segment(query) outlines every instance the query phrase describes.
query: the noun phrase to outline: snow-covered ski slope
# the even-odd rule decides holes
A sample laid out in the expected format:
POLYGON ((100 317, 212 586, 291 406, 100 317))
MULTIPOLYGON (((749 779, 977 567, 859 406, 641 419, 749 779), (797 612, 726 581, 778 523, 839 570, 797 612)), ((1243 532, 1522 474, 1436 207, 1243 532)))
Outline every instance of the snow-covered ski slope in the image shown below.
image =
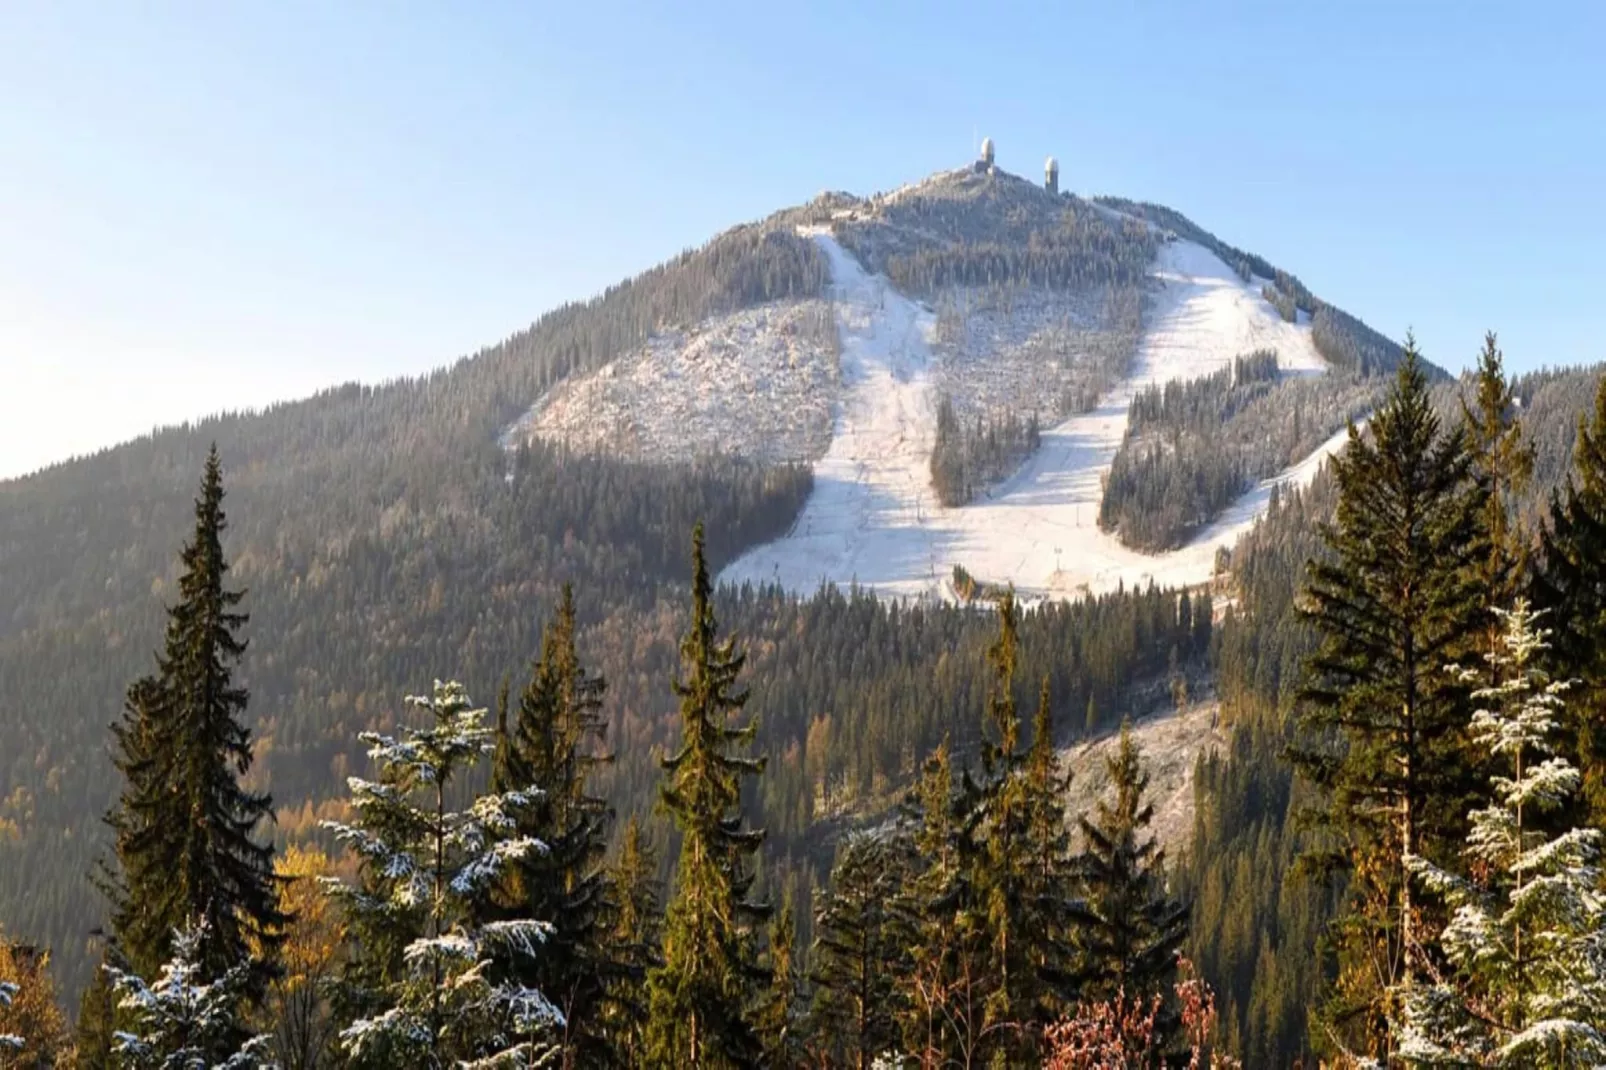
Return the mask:
POLYGON ((898 292, 884 277, 871 275, 823 229, 811 233, 829 259, 842 348, 842 392, 830 447, 815 468, 815 489, 790 534, 741 556, 721 573, 724 582, 776 583, 801 594, 813 593, 823 582, 860 585, 890 597, 952 597, 952 569, 958 563, 984 583, 1011 582, 1024 597, 1059 597, 1149 583, 1180 586, 1208 580, 1218 548, 1231 546, 1265 510, 1274 484, 1307 482, 1345 436, 1336 434, 1310 457, 1247 493, 1186 547, 1154 556, 1127 548, 1096 526, 1104 477, 1121 442, 1134 393, 1151 384, 1210 375, 1255 349, 1274 348, 1285 371, 1319 374, 1325 370, 1306 323, 1287 324, 1260 294, 1261 279, 1245 284, 1218 257, 1199 245, 1178 240, 1162 246, 1152 274, 1157 287, 1130 377, 1105 397, 1095 411, 1072 417, 1044 434, 1040 450, 990 496, 959 508, 940 508, 930 487, 929 459, 934 437, 936 401, 930 371, 931 311, 898 292))

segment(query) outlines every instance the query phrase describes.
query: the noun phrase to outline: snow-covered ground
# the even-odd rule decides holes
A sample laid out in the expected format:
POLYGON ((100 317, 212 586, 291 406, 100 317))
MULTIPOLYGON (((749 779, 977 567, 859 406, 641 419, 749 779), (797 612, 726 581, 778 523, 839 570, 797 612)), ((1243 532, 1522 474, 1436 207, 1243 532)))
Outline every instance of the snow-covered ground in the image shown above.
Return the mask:
POLYGON ((1162 245, 1153 274, 1157 289, 1129 378, 1109 392, 1094 411, 1070 418, 1044 434, 1041 449, 988 498, 954 509, 939 508, 930 489, 929 460, 936 418, 931 353, 934 315, 861 266, 824 230, 811 232, 830 260, 842 355, 842 389, 830 447, 815 469, 815 489, 791 533, 734 561, 720 576, 725 582, 775 582, 800 593, 810 593, 823 582, 856 583, 892 597, 952 596, 951 571, 956 563, 985 583, 1013 582, 1023 596, 1065 596, 1148 583, 1191 584, 1209 579, 1218 547, 1230 546, 1265 509, 1273 484, 1306 482, 1344 437, 1338 434, 1313 455, 1246 494, 1185 548, 1152 556, 1125 547, 1096 526, 1103 478, 1121 442, 1133 394, 1149 384, 1207 376, 1229 365, 1233 358, 1257 349, 1274 348, 1284 370, 1318 374, 1326 368, 1311 341, 1308 323, 1287 324, 1260 295, 1261 279, 1245 285, 1214 253, 1182 240, 1162 245))
MULTIPOLYGON (((1186 847, 1191 836, 1194 806, 1193 775, 1198 754, 1226 749, 1228 734, 1219 721, 1220 704, 1214 700, 1192 704, 1180 711, 1168 704, 1131 723, 1132 735, 1142 753, 1150 780, 1147 798, 1155 805, 1151 827, 1160 845, 1170 852, 1186 847)), ((1065 798, 1066 811, 1073 824, 1079 815, 1092 816, 1100 799, 1109 797, 1110 780, 1105 762, 1117 752, 1120 733, 1112 730, 1100 738, 1061 750, 1060 762, 1074 774, 1071 787, 1065 798)))
POLYGON ((508 432, 510 442, 536 436, 586 450, 654 460, 689 461, 717 450, 769 462, 807 461, 820 457, 831 441, 837 394, 836 330, 829 302, 817 298, 774 302, 710 318, 692 327, 664 331, 593 373, 562 382, 544 395, 508 432))
POLYGON ((950 287, 932 302, 938 315, 932 347, 936 388, 951 401, 960 420, 968 425, 978 417, 994 420, 1010 412, 1023 418, 1034 413, 1044 427, 1083 407, 1077 399, 1100 396, 1119 380, 1136 345, 1136 331, 1122 332, 1109 289, 1100 286, 1071 292, 1021 286, 1017 287, 950 287))
MULTIPOLYGON (((928 472, 935 432, 936 404, 930 343, 935 331, 935 314, 898 293, 882 276, 870 276, 824 229, 811 232, 829 259, 841 348, 841 400, 830 447, 814 467, 815 488, 790 537, 768 545, 770 559, 751 554, 741 560, 763 572, 745 574, 748 579, 778 579, 794 588, 812 590, 822 577, 847 581, 860 574, 916 575, 931 564, 918 559, 928 548, 929 519, 938 508, 928 472)), ((745 575, 732 566, 725 578, 745 575)))

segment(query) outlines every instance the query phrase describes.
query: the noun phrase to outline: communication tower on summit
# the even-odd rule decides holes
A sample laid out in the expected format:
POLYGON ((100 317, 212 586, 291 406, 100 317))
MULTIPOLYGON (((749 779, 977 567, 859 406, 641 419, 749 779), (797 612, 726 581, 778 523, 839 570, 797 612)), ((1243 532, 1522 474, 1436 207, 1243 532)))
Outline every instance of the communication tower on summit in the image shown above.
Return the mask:
POLYGON ((975 167, 978 172, 989 172, 994 168, 995 158, 995 148, 994 143, 990 136, 982 139, 980 150, 980 156, 975 167))
POLYGON ((1045 164, 1045 188, 1051 193, 1057 194, 1059 190, 1059 166, 1055 157, 1049 155, 1045 164))

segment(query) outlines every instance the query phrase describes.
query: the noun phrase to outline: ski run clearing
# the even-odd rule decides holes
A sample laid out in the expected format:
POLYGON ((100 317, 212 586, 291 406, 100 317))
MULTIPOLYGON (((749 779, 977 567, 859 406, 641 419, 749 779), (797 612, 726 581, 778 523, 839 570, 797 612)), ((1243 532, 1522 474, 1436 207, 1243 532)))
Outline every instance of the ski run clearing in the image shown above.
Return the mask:
MULTIPOLYGON (((1194 770, 1198 755, 1225 751, 1228 741, 1227 729, 1220 722, 1220 703, 1213 700, 1191 704, 1180 710, 1168 704, 1131 723, 1132 738, 1142 753, 1150 780, 1147 798, 1155 805, 1151 827, 1159 844, 1170 851, 1184 849, 1190 840, 1194 810, 1194 770)), ((1075 774, 1065 801, 1068 814, 1092 814, 1098 801, 1109 797, 1110 781, 1106 761, 1118 752, 1120 732, 1113 730, 1099 737, 1060 750, 1061 765, 1075 774)))
POLYGON ((1314 348, 1308 323, 1286 323, 1260 294, 1261 279, 1245 283, 1208 249, 1182 240, 1163 244, 1152 273, 1155 289, 1130 377, 1105 396, 1095 410, 1068 419, 1044 433, 1041 448, 987 497, 954 509, 937 505, 929 469, 936 419, 933 311, 899 293, 883 276, 872 276, 822 228, 805 230, 828 256, 841 350, 841 389, 829 447, 814 467, 815 489, 790 534, 744 554, 722 572, 724 583, 775 583, 805 596, 825 582, 857 585, 894 598, 953 598, 952 567, 959 565, 984 584, 1013 583, 1023 598, 1068 597, 1154 583, 1173 586, 1201 584, 1211 577, 1218 548, 1231 547, 1266 509, 1274 484, 1309 482, 1327 456, 1344 443, 1345 432, 1335 435, 1311 456, 1246 493, 1186 547, 1150 556, 1125 547, 1097 526, 1103 479, 1123 438, 1132 397, 1147 385, 1209 376, 1256 349, 1275 349, 1284 373, 1321 374, 1327 367, 1314 348))

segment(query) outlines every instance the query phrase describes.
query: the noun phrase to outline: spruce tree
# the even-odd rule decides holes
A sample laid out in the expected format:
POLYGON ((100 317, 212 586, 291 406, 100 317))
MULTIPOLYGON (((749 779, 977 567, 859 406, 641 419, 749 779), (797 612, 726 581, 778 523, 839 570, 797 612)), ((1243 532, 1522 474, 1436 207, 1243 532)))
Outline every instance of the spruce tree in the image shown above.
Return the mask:
POLYGON ((1525 601, 1519 600, 1510 612, 1501 611, 1502 639, 1483 670, 1465 672, 1469 679, 1485 683, 1474 696, 1483 705, 1472 715, 1471 730, 1476 743, 1495 763, 1486 805, 1473 808, 1459 866, 1447 869, 1415 855, 1406 859, 1415 878, 1454 907, 1453 919, 1436 942, 1447 968, 1401 989, 1396 1027, 1400 1058, 1413 1065, 1580 1067, 1606 1064, 1606 905, 1598 891, 1603 833, 1595 828, 1571 828, 1552 835, 1542 830, 1546 814, 1558 810, 1579 785, 1579 770, 1552 750, 1552 738, 1561 724, 1569 682, 1554 680, 1539 664, 1549 636, 1525 601))
POLYGON ((1070 908, 1078 897, 1064 802, 1073 780, 1069 768, 1063 771, 1055 747, 1049 678, 1043 677, 1037 711, 1034 717, 1032 742, 1022 771, 1025 845, 1024 900, 1031 939, 1028 957, 1039 982, 1037 1019, 1050 1022, 1068 1012, 1077 997, 1072 972, 1072 947, 1070 941, 1070 908))
POLYGON ((515 815, 540 800, 538 788, 515 789, 472 798, 464 810, 447 805, 462 781, 494 747, 492 730, 482 724, 486 710, 473 707, 460 683, 437 681, 430 696, 409 696, 409 705, 425 712, 429 721, 399 737, 362 733, 380 773, 377 782, 351 777, 355 823, 325 822, 325 827, 352 850, 360 866, 356 887, 330 878, 324 883, 345 907, 356 954, 346 981, 346 1002, 355 1019, 340 1035, 352 1067, 552 1066, 564 1016, 542 992, 521 982, 512 966, 538 955, 552 928, 543 920, 526 916, 485 921, 482 905, 518 861, 547 849, 539 839, 519 832, 515 815))
POLYGON ((221 539, 226 526, 221 466, 215 447, 209 452, 195 510, 195 531, 182 550, 178 602, 169 609, 165 643, 154 674, 136 681, 129 689, 123 720, 115 729, 115 764, 126 782, 108 822, 115 835, 115 865, 109 873, 115 957, 147 979, 171 956, 173 933, 193 927, 199 934, 195 960, 203 975, 214 978, 248 960, 255 963, 247 993, 258 998, 271 971, 285 919, 279 913, 271 845, 255 840, 259 825, 273 815, 270 795, 245 791, 239 783, 252 764, 251 736, 242 722, 249 694, 233 682, 233 670, 247 648, 239 633, 249 618, 238 609, 244 591, 228 589, 221 539))
MULTIPOLYGON (((1488 488, 1484 525, 1489 541, 1489 553, 1482 568, 1482 583, 1488 603, 1498 605, 1510 604, 1519 589, 1527 555, 1526 538, 1518 522, 1517 501, 1531 481, 1535 459, 1534 447, 1526 439, 1517 417, 1518 402, 1503 368, 1503 356, 1493 332, 1488 332, 1479 356, 1474 381, 1475 393, 1471 405, 1463 396, 1461 406, 1474 468, 1488 488)), ((1491 625, 1485 652, 1492 650, 1499 640, 1499 626, 1491 625)))
POLYGON ((757 992, 769 979, 758 961, 759 930, 771 908, 751 897, 755 857, 765 833, 745 827, 741 813, 741 783, 762 773, 765 760, 739 755, 755 736, 756 724, 734 724, 748 697, 735 688, 745 659, 731 639, 720 639, 712 602, 712 585, 705 558, 702 524, 693 533, 693 601, 691 625, 680 647, 685 676, 673 684, 680 701, 682 737, 678 751, 661 761, 667 776, 660 799, 683 836, 673 895, 667 914, 662 965, 649 975, 648 1055, 651 1066, 723 1068, 759 1065, 763 1049, 753 1023, 757 992))
POLYGON ((619 850, 610 870, 610 884, 614 892, 609 919, 608 942, 616 961, 624 966, 608 980, 608 998, 603 1010, 604 1031, 615 1063, 632 1067, 646 1064, 645 1032, 647 1019, 646 978, 649 970, 658 965, 662 938, 662 903, 656 849, 644 833, 639 818, 633 813, 623 827, 619 850))
POLYGON ((1606 383, 1603 379, 1596 396, 1592 415, 1581 419, 1574 451, 1574 466, 1563 489, 1553 492, 1534 587, 1534 603, 1548 613, 1554 633, 1552 661, 1568 675, 1579 678, 1582 686, 1570 705, 1570 715, 1564 729, 1584 779, 1583 792, 1592 825, 1606 825, 1606 383))
POLYGON ((1348 447, 1330 463, 1339 496, 1335 523, 1321 528, 1327 554, 1311 562, 1300 608, 1321 639, 1306 665, 1299 739, 1290 754, 1316 793, 1305 816, 1316 831, 1304 863, 1315 871, 1348 873, 1347 904, 1332 930, 1339 972, 1322 1033, 1357 1055, 1382 1055, 1387 1041, 1385 1010, 1388 989, 1416 971, 1423 940, 1423 909, 1404 877, 1407 854, 1443 861, 1460 840, 1473 783, 1467 745, 1468 686, 1448 670, 1481 646, 1489 625, 1481 588, 1491 548, 1486 530, 1489 489, 1476 470, 1461 427, 1445 432, 1432 408, 1420 358, 1409 342, 1392 388, 1365 435, 1352 426, 1348 447))
POLYGON ((987 934, 990 950, 986 981, 985 1024, 993 1038, 988 1048, 1022 1058, 1029 1049, 1028 1026, 1038 1001, 1039 983, 1030 959, 1035 935, 1027 876, 1029 867, 1028 812, 1020 736, 1020 718, 1014 694, 1014 678, 1019 656, 1018 615, 1012 592, 1005 592, 998 600, 999 635, 987 653, 993 677, 987 702, 979 778, 967 771, 962 780, 961 859, 969 871, 970 900, 962 905, 972 916, 972 923, 987 934))
POLYGON ((921 776, 905 803, 904 826, 900 833, 910 840, 913 875, 899 899, 898 908, 914 927, 907 970, 902 975, 899 995, 905 1050, 916 1054, 922 1066, 941 1066, 973 1056, 984 1030, 986 966, 991 955, 986 931, 972 908, 969 876, 961 857, 961 807, 955 787, 949 743, 946 737, 923 767, 921 776))
POLYGON ((789 890, 769 925, 768 967, 770 974, 770 984, 762 999, 757 1018, 757 1027, 764 1050, 764 1066, 778 1068, 801 1066, 804 1062, 804 1035, 800 983, 804 972, 796 948, 796 922, 792 895, 789 890))
POLYGON ((491 783, 494 794, 534 788, 540 796, 514 815, 516 834, 540 840, 547 848, 516 860, 489 905, 486 917, 531 917, 545 920, 553 928, 536 955, 512 963, 518 982, 541 991, 563 1012, 562 1066, 599 1066, 610 1062, 610 1049, 602 1035, 601 1015, 610 980, 623 967, 604 939, 611 892, 605 865, 611 811, 604 800, 592 793, 589 782, 592 769, 609 759, 597 751, 607 728, 600 711, 605 682, 581 666, 576 651, 576 617, 571 587, 565 584, 555 619, 544 631, 541 654, 519 699, 515 724, 507 727, 505 701, 499 704, 497 742, 491 783))
POLYGON ((1070 906, 1076 949, 1076 980, 1083 1000, 1104 1001, 1122 997, 1143 1001, 1158 997, 1166 1002, 1155 1023, 1167 1049, 1179 1034, 1180 1012, 1170 1001, 1177 977, 1177 957, 1188 931, 1189 907, 1166 892, 1163 851, 1149 829, 1154 809, 1146 797, 1149 779, 1128 723, 1123 723, 1117 751, 1105 759, 1113 798, 1098 801, 1095 820, 1079 820, 1086 848, 1076 861, 1084 890, 1083 900, 1070 906))
POLYGON ((900 1037, 899 1018, 906 1005, 898 986, 905 975, 916 932, 901 903, 909 872, 903 849, 896 841, 874 833, 855 833, 839 845, 828 888, 823 891, 816 912, 811 979, 815 986, 811 1028, 833 1065, 869 1070, 877 1056, 897 1048, 900 1037))
POLYGON ((1058 775, 1045 679, 1030 753, 1021 747, 1021 720, 1014 694, 1019 652, 1019 618, 1012 591, 999 598, 999 635, 987 654, 993 677, 984 726, 980 776, 964 774, 959 801, 958 851, 965 870, 967 896, 958 903, 967 923, 986 935, 990 951, 983 977, 986 1040, 983 1051, 1015 1062, 1034 1057, 1038 1027, 1047 1025, 1062 1013, 1074 994, 1066 966, 1065 909, 1074 896, 1063 836, 1063 808, 1058 794, 1069 783, 1058 775))
POLYGON ((130 1028, 115 1035, 116 1064, 123 1070, 274 1070, 268 1035, 247 1037, 237 1014, 250 981, 251 964, 245 960, 218 974, 209 973, 200 963, 206 936, 198 925, 174 934, 174 958, 160 968, 158 979, 149 984, 137 974, 113 969, 109 971, 120 1007, 130 1020, 130 1028))

